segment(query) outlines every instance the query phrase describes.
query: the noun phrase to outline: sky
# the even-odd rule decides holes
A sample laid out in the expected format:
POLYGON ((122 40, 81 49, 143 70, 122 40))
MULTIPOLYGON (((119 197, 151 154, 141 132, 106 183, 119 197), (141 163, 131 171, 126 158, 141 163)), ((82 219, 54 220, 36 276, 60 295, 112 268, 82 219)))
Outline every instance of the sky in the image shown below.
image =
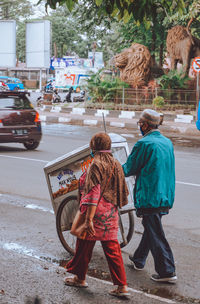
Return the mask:
MULTIPOLYGON (((39 5, 41 6, 36 6, 34 7, 35 15, 34 17, 37 18, 41 17, 45 15, 46 15, 45 9, 45 5, 43 4, 39 5)), ((36 5, 38 1, 39 0, 28 0, 34 5, 36 5)), ((47 10, 50 11, 50 9, 47 10)))

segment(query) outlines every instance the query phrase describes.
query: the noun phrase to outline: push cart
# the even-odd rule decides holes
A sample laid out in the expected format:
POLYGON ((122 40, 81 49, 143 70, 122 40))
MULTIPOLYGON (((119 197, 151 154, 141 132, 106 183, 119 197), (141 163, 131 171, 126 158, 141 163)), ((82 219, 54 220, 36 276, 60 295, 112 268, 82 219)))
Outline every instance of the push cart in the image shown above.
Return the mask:
MULTIPOLYGON (((56 218, 56 227, 59 238, 63 246, 69 253, 73 255, 75 251, 76 238, 70 234, 70 229, 76 213, 79 207, 78 197, 78 181, 81 175, 90 165, 92 161, 92 157, 90 155, 90 150, 89 145, 85 145, 50 162, 44 167, 44 170, 51 199, 52 204, 56 218)), ((121 247, 126 246, 131 239, 134 232, 134 208, 132 198, 132 189, 134 181, 132 177, 126 178, 126 179, 129 190, 129 201, 128 205, 118 209, 119 213, 119 226, 118 239, 121 247)), ((124 137, 114 133, 109 133, 112 143, 112 151, 113 155, 121 164, 125 163, 129 152, 127 141, 124 137)))

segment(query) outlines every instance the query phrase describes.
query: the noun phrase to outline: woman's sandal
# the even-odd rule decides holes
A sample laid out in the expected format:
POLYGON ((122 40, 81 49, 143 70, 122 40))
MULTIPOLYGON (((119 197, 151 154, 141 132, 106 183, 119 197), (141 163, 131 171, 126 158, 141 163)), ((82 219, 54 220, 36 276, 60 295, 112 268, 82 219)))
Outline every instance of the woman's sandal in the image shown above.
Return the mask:
POLYGON ((116 297, 126 297, 130 296, 130 293, 127 291, 121 291, 117 289, 110 291, 109 294, 116 297))
POLYGON ((79 281, 76 277, 66 277, 64 280, 65 285, 74 287, 83 288, 87 288, 88 286, 89 285, 85 282, 83 282, 79 281))

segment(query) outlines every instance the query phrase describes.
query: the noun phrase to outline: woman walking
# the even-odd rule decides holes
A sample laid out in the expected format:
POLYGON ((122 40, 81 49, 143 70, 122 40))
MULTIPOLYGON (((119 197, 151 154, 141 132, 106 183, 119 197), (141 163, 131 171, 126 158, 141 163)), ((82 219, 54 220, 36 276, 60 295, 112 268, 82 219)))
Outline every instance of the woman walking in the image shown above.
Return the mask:
POLYGON ((129 295, 127 286, 126 277, 120 246, 117 239, 118 229, 118 207, 122 207, 128 203, 128 192, 123 171, 119 162, 113 158, 111 151, 111 138, 105 133, 98 133, 92 137, 90 143, 91 153, 94 159, 91 165, 85 173, 81 177, 79 181, 80 208, 80 212, 85 214, 85 219, 83 232, 86 236, 83 238, 77 238, 76 249, 75 255, 67 265, 67 271, 75 275, 72 277, 66 277, 64 281, 67 286, 87 287, 86 279, 86 275, 94 246, 97 240, 101 241, 102 246, 107 260, 113 284, 118 286, 109 293, 117 297, 129 295))

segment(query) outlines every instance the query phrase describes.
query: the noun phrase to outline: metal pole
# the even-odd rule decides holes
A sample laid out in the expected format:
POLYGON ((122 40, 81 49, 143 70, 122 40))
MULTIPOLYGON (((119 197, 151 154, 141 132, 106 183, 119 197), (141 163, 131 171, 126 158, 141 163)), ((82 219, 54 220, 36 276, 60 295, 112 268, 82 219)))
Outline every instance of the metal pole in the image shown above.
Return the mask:
POLYGON ((40 92, 42 89, 42 69, 40 69, 40 75, 39 86, 40 92))
POLYGON ((122 103, 124 106, 124 88, 123 86, 122 95, 122 103))
POLYGON ((107 133, 105 120, 104 115, 104 113, 102 113, 103 118, 104 128, 105 133, 107 133))
POLYGON ((199 72, 197 72, 197 76, 196 89, 196 96, 197 100, 196 107, 196 121, 198 118, 198 111, 199 97, 199 72))

